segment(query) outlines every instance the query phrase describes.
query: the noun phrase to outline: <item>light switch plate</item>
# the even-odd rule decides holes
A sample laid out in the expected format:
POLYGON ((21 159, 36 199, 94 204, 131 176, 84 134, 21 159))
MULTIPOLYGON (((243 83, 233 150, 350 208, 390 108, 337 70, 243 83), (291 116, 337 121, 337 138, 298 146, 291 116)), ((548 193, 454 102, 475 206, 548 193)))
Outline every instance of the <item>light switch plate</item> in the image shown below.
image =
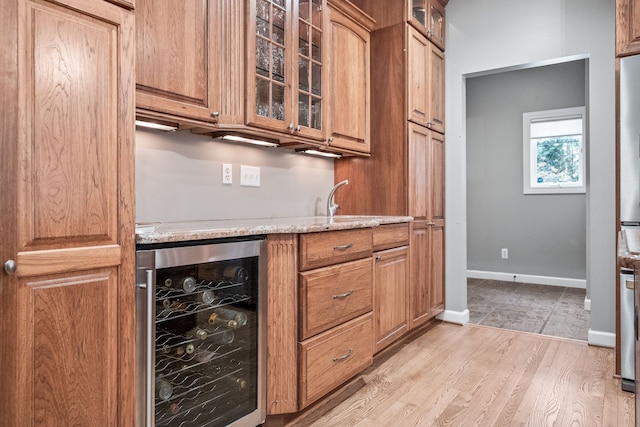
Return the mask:
POLYGON ((222 164, 222 184, 232 184, 232 164, 222 164))
POLYGON ((243 186, 256 187, 260 187, 260 168, 251 166, 241 165, 241 180, 240 185, 243 186))

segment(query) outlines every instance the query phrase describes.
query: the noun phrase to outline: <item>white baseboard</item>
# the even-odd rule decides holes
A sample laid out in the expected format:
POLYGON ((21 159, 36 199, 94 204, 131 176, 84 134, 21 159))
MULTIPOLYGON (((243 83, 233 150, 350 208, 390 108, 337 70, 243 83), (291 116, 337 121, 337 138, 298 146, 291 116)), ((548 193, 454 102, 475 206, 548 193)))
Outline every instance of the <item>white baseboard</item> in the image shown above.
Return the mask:
POLYGON ((588 311, 591 311, 591 300, 589 298, 585 297, 584 304, 584 309, 588 311))
POLYGON ((458 311, 446 310, 438 315, 437 318, 446 322, 458 324, 463 325, 469 322, 469 318, 470 314, 468 308, 463 311, 458 311))
POLYGON ((467 277, 470 278, 495 280, 516 282, 521 283, 539 284, 543 285, 558 286, 574 288, 586 289, 586 280, 582 279, 562 278, 558 277, 542 276, 530 275, 513 273, 499 272, 495 272, 472 270, 467 270, 467 277))
POLYGON ((589 329, 588 334, 588 343, 591 345, 603 347, 614 348, 616 343, 616 337, 615 333, 611 333, 607 332, 597 331, 589 329))

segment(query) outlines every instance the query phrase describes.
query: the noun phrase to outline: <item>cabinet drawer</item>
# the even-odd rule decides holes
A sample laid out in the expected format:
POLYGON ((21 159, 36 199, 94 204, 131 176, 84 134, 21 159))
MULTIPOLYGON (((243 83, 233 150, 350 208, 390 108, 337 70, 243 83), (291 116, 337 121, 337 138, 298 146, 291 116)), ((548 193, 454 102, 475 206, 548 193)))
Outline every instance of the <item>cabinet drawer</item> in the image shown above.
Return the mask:
POLYGON ((312 233, 300 235, 300 270, 306 270, 371 256, 372 252, 372 231, 369 227, 365 229, 345 230, 337 231, 312 233))
POLYGON ((306 272, 300 274, 300 293, 301 311, 300 334, 302 340, 339 324, 372 310, 372 287, 373 275, 372 257, 364 259, 306 272))
POLYGON ((409 239, 409 223, 403 223, 401 224, 392 224, 379 226, 373 229, 373 245, 375 250, 383 250, 395 247, 408 245, 409 239))
POLYGON ((301 406, 304 407, 316 400, 361 371, 372 363, 373 355, 372 342, 372 314, 368 313, 300 344, 301 365, 300 380, 300 396, 301 406))

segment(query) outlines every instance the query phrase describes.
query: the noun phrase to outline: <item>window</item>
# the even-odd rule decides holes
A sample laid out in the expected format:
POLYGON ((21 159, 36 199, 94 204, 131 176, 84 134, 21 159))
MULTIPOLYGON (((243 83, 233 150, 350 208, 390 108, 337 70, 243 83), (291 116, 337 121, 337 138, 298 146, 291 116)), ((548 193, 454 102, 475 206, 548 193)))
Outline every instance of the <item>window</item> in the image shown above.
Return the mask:
POLYGON ((563 109, 523 113, 523 120, 523 180, 524 194, 559 193, 582 193, 586 192, 585 177, 585 156, 584 151, 585 107, 577 107, 563 109))

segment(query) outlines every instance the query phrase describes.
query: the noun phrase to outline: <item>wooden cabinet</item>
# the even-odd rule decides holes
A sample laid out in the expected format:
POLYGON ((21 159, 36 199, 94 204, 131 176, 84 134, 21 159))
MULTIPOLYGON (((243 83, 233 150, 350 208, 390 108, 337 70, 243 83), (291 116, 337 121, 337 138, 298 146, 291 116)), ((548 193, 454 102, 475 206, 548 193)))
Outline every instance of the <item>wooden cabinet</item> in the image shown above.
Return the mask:
POLYGON ((1 274, 0 295, 4 307, 0 315, 0 358, 3 364, 0 380, 4 389, 9 391, 0 403, 4 425, 134 425, 134 413, 134 238, 134 15, 110 2, 95 0, 63 0, 54 2, 21 0, 4 2, 0 25, 5 53, 0 59, 2 66, 3 155, 1 162, 2 260, 16 260, 15 275, 1 274))
POLYGON ((445 51, 445 31, 446 27, 445 16, 445 7, 448 3, 448 0, 403 0, 395 1, 373 0, 351 0, 366 13, 373 17, 375 21, 374 31, 401 23, 409 23, 417 30, 441 50, 445 51))
POLYGON ((299 312, 299 404, 301 409, 312 403, 372 363, 373 354, 372 297, 372 229, 364 229, 313 233, 300 235, 299 312))
POLYGON ((409 281, 409 224, 395 224, 382 226, 374 228, 374 247, 379 250, 374 252, 373 307, 373 313, 375 352, 379 351, 391 344, 405 333, 408 329, 408 313, 407 308, 409 293, 408 287, 409 281))
POLYGON ((444 134, 444 54, 413 27, 407 27, 407 116, 408 120, 444 134))
POLYGON ((637 0, 616 0, 616 56, 624 56, 636 54, 640 54, 640 2, 637 0))
POLYGON ((328 113, 327 127, 329 134, 328 141, 330 146, 336 147, 357 152, 370 153, 370 38, 369 31, 373 24, 370 18, 347 2, 336 2, 329 0, 329 42, 331 49, 330 69, 331 107, 328 113))
POLYGON ((325 65, 327 52, 325 30, 326 0, 299 1, 283 0, 258 0, 249 2, 247 35, 247 82, 248 92, 246 109, 248 124, 290 134, 298 134, 322 141, 324 137, 322 118, 326 102, 325 83, 327 72, 325 65))
POLYGON ((343 214, 380 215, 411 215, 417 220, 412 234, 410 248, 410 280, 409 305, 410 328, 422 324, 443 310, 444 302, 444 164, 445 147, 444 92, 444 53, 420 31, 406 22, 408 18, 406 4, 402 7, 402 13, 397 13, 398 2, 357 2, 381 25, 371 33, 372 68, 371 72, 372 102, 371 158, 345 158, 336 160, 334 172, 335 183, 347 179, 351 183, 335 196, 343 214))
POLYGON ((148 115, 152 117, 158 113, 169 115, 214 122, 216 117, 218 99, 214 99, 210 84, 215 77, 210 75, 210 70, 214 70, 214 61, 221 60, 212 49, 213 32, 209 22, 213 20, 214 1, 186 0, 177 2, 172 0, 137 0, 136 18, 136 103, 139 115, 148 115))

